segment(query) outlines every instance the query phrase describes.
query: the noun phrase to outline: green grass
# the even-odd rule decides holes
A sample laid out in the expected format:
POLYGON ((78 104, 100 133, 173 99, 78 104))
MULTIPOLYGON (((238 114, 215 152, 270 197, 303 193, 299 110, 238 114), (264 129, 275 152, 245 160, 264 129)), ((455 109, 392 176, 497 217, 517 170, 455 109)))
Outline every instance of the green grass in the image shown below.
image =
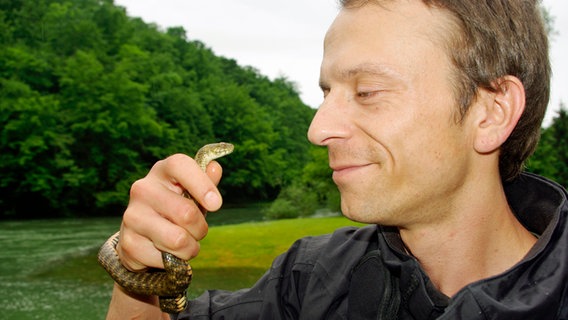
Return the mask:
POLYGON ((285 220, 222 226, 211 228, 208 237, 201 242, 201 254, 191 262, 194 272, 194 278, 190 292, 191 297, 197 295, 208 289, 219 289, 234 290, 252 285, 270 266, 273 259, 278 255, 286 251, 295 240, 308 235, 319 235, 329 233, 340 227, 348 225, 359 225, 342 217, 335 217, 331 218, 322 218, 285 220))
MULTIPOLYGON (((85 220, 30 221, 22 222, 0 222, 0 244, 3 248, 0 252, 0 314, 2 319, 103 319, 112 290, 112 280, 96 262, 96 253, 101 243, 119 227, 120 219, 90 219, 85 220)), ((220 289, 233 290, 251 286, 267 269, 275 257, 286 250, 295 240, 303 236, 329 233, 342 226, 356 224, 342 217, 274 221, 212 226, 206 239, 202 240, 200 256, 192 260, 194 279, 190 289, 190 296, 194 297, 207 289, 220 289)), ((258 213, 249 213, 251 219, 258 219, 258 213)), ((238 213, 241 207, 233 211, 229 210, 223 214, 238 213)))

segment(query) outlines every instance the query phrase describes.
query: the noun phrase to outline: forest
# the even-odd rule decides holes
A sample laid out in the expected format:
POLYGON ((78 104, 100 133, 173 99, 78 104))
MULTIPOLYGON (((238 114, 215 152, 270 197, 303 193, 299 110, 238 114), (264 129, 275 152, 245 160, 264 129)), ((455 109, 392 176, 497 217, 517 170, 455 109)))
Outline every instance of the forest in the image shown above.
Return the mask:
MULTIPOLYGON (((238 65, 233 59, 217 56, 202 42, 195 40, 181 27, 164 29, 127 15, 125 9, 114 4, 113 0, 0 0, 0 219, 109 216, 121 214, 128 200, 129 188, 134 181, 144 176, 156 161, 174 153, 182 152, 192 155, 202 144, 219 141, 231 142, 236 146, 234 154, 220 160, 224 168, 224 177, 220 187, 227 202, 238 203, 261 201, 275 201, 267 214, 274 218, 304 215, 321 206, 338 209, 338 194, 330 178, 326 150, 309 145, 305 134, 315 110, 303 103, 293 82, 284 77, 271 80, 252 67, 238 65)), ((528 170, 546 175, 564 185, 568 185, 568 114, 562 108, 551 125, 544 129, 541 145, 528 164, 528 170)))

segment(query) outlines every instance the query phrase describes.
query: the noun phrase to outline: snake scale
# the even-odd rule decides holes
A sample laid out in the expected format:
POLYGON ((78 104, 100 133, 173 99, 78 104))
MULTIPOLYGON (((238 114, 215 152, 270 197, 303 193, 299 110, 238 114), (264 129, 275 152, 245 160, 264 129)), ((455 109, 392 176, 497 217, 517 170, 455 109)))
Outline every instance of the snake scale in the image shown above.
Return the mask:
MULTIPOLYGON (((98 261, 109 274, 116 283, 129 292, 144 295, 154 295, 159 296, 159 301, 161 310, 168 313, 178 313, 185 309, 187 303, 186 292, 191 282, 193 273, 189 262, 178 258, 170 253, 162 252, 162 258, 164 265, 164 270, 158 269, 153 269, 142 272, 134 272, 127 269, 122 265, 116 250, 120 234, 117 232, 106 241, 98 252, 98 261)), ((194 159, 204 172, 209 162, 232 152, 234 148, 230 143, 219 142, 203 146, 196 154, 194 159)), ((188 192, 185 189, 182 196, 191 199, 188 192)))

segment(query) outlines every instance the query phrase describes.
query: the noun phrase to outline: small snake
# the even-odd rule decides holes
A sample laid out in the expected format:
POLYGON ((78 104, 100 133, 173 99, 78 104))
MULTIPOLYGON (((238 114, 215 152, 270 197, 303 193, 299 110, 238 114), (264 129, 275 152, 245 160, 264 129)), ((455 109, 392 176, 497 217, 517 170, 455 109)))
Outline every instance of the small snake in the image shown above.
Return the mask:
MULTIPOLYGON (((164 265, 164 270, 158 269, 151 269, 144 272, 134 272, 127 269, 121 264, 116 248, 119 238, 119 232, 117 232, 106 241, 101 248, 98 254, 98 261, 105 269, 109 273, 113 280, 126 290, 132 293, 144 295, 155 295, 159 296, 160 307, 162 311, 169 313, 178 313, 185 309, 187 304, 186 292, 192 280, 192 269, 188 261, 182 260, 171 254, 166 252, 162 252, 162 257, 164 265)), ((231 153, 234 148, 233 144, 221 142, 206 145, 199 149, 195 156, 195 161, 205 173, 207 165, 210 161, 231 153)), ((188 192, 185 189, 182 196, 191 199, 188 192)))

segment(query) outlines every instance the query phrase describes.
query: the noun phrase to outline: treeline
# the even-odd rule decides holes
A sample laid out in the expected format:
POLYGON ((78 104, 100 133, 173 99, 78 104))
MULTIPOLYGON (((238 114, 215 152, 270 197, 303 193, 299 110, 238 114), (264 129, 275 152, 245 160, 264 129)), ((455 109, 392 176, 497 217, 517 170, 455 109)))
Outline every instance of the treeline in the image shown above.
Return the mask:
POLYGON ((527 171, 533 172, 549 178, 568 188, 568 111, 562 103, 550 126, 547 127, 542 130, 541 137, 538 147, 534 154, 527 163, 527 171))
POLYGON ((112 0, 0 0, 0 218, 16 218, 121 214, 132 182, 146 174, 155 161, 177 152, 192 154, 203 144, 218 141, 232 142, 237 148, 232 155, 221 160, 225 170, 222 188, 229 201, 272 200, 283 187, 299 176, 310 157, 310 146, 306 138, 306 131, 314 111, 301 101, 296 86, 285 78, 270 80, 251 67, 241 67, 233 60, 217 56, 201 42, 188 40, 185 30, 179 27, 162 30, 137 18, 128 17, 124 9, 115 5, 112 0))

